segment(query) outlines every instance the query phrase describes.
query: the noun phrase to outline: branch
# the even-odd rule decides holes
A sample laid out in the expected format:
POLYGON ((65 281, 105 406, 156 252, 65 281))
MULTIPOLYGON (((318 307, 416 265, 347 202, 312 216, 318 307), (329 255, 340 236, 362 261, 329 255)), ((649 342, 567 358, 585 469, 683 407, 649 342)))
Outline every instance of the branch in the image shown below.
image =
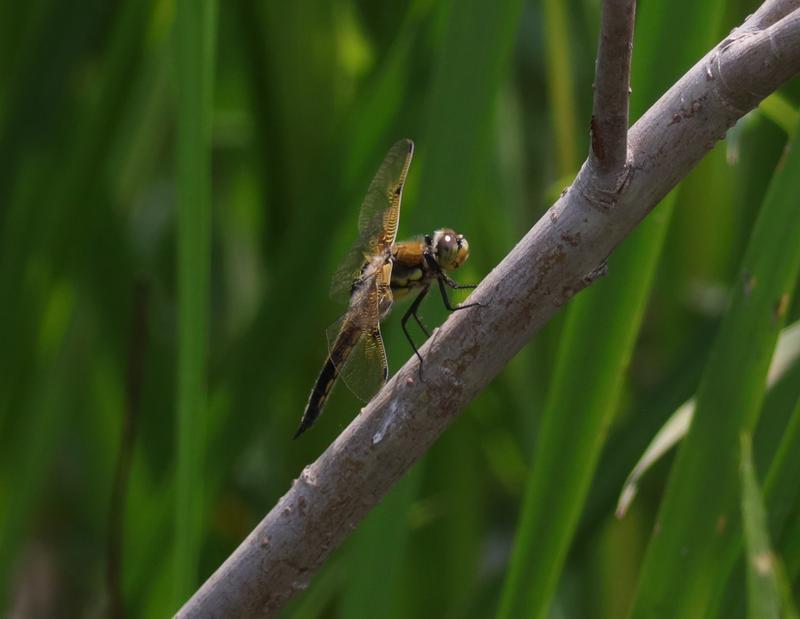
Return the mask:
POLYGON ((774 24, 790 13, 794 11, 798 8, 798 0, 766 0, 755 13, 747 17, 744 24, 735 31, 739 34, 753 32, 764 29, 774 24))
POLYGON ((596 68, 594 105, 591 126, 591 151, 590 158, 600 171, 622 178, 627 156, 627 138, 630 83, 630 71, 635 13, 635 0, 606 0, 603 4, 596 68))
POLYGON ((246 539, 177 614, 182 617, 273 616, 295 592, 306 587, 316 569, 400 477, 427 451, 440 434, 565 302, 600 275, 607 256, 714 145, 736 121, 800 69, 800 0, 790 3, 773 0, 759 18, 764 29, 754 30, 749 23, 719 44, 674 85, 628 132, 628 172, 612 200, 596 186, 597 172, 590 156, 573 184, 474 292, 471 299, 486 305, 477 311, 457 312, 421 348, 426 361, 425 382, 418 382, 418 360, 413 356, 319 458, 305 469, 289 490, 246 539))

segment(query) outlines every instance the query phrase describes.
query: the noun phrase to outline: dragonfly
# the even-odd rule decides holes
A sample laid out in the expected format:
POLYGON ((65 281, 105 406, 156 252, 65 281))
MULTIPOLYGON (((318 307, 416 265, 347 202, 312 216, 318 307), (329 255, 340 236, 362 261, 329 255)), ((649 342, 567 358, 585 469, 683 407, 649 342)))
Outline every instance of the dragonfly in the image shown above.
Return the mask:
POLYGON ((368 402, 388 379, 389 371, 380 325, 391 309, 393 302, 418 293, 401 320, 402 329, 420 363, 421 376, 422 358, 408 329, 408 322, 412 317, 428 338, 431 334, 418 315, 420 305, 432 286, 437 283, 445 307, 452 312, 480 305, 475 303, 452 306, 446 289, 471 289, 477 286, 459 284, 449 276, 469 258, 469 245, 465 236, 449 228, 438 229, 431 234, 396 243, 402 195, 414 150, 413 140, 403 139, 392 146, 371 183, 361 207, 358 219, 358 238, 332 277, 331 296, 336 300, 347 302, 347 310, 326 332, 328 343, 328 355, 309 397, 295 439, 311 427, 319 416, 339 377, 357 397, 368 402))

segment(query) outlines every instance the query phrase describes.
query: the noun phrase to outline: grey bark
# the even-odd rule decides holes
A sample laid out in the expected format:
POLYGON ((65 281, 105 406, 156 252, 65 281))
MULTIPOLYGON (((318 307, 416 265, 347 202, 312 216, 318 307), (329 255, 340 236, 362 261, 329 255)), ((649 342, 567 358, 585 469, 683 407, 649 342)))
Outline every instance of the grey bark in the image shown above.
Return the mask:
POLYGON ((610 192, 597 157, 590 155, 571 186, 475 291, 469 300, 486 304, 479 310, 454 313, 420 350, 426 361, 425 382, 418 381, 418 360, 413 356, 313 465, 306 466, 294 484, 239 547, 180 610, 179 617, 233 617, 274 616, 293 594, 307 586, 315 570, 387 491, 425 453, 440 434, 564 303, 602 274, 607 256, 743 115, 800 70, 800 1, 771 0, 688 71, 628 132, 626 165, 619 185, 610 192))
MULTIPOLYGON (((634 0, 606 0, 603 5, 595 75, 595 92, 591 125, 591 144, 590 159, 597 170, 613 176, 612 181, 622 181, 627 161, 627 135, 629 116, 630 70, 636 4, 634 0)), ((609 189, 615 193, 619 188, 615 183, 609 189)))

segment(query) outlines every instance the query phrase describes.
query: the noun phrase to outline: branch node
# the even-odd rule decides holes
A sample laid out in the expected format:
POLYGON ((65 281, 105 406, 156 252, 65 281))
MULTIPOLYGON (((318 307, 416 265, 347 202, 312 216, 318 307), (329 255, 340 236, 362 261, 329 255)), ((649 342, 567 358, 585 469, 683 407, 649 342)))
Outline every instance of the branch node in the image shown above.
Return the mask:
POLYGON ((606 171, 593 164, 591 158, 586 162, 569 189, 576 189, 589 206, 604 213, 608 213, 615 207, 621 196, 631 182, 635 169, 630 151, 621 170, 606 171))
POLYGON ((742 27, 733 31, 716 49, 708 58, 707 81, 715 81, 714 92, 724 106, 738 117, 752 109, 774 90, 774 83, 783 81, 792 75, 791 63, 786 58, 786 53, 795 54, 797 43, 793 33, 800 21, 800 9, 796 9, 775 22, 758 29, 742 27), (756 71, 745 80, 740 79, 741 71, 739 67, 743 63, 757 63, 756 71), (752 49, 758 49, 759 53, 754 57, 752 49))

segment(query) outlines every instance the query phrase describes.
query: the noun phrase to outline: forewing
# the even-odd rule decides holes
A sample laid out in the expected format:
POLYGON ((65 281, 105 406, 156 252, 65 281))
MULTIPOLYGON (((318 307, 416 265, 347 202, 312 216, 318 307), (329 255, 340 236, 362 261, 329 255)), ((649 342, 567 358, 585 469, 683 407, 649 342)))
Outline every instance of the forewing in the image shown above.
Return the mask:
POLYGON ((414 143, 408 139, 403 139, 392 146, 373 180, 363 201, 359 217, 359 238, 371 240, 388 248, 394 241, 396 237, 402 193, 413 154, 414 143))
POLYGON ((378 255, 388 256, 392 244, 395 240, 397 232, 402 194, 413 153, 414 144, 410 139, 403 139, 392 146, 371 183, 360 209, 358 224, 358 239, 334 273, 331 286, 331 296, 337 300, 347 300, 353 287, 353 283, 362 276, 362 269, 369 258, 378 255))

